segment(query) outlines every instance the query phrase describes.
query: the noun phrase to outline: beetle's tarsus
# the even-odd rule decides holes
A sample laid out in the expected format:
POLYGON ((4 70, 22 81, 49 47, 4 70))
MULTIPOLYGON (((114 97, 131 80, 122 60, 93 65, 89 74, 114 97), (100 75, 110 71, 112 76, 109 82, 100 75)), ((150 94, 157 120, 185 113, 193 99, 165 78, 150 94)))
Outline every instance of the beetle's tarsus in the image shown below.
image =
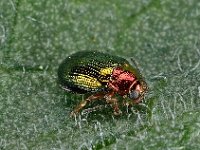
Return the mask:
POLYGON ((89 101, 85 100, 83 101, 80 103, 79 102, 79 106, 78 104, 75 109, 71 112, 70 116, 73 117, 75 117, 80 111, 87 103, 89 101))
POLYGON ((123 112, 119 109, 118 111, 114 111, 114 115, 117 116, 121 115, 122 113, 123 112))
POLYGON ((77 113, 78 112, 72 111, 70 114, 71 119, 72 117, 76 117, 77 113))

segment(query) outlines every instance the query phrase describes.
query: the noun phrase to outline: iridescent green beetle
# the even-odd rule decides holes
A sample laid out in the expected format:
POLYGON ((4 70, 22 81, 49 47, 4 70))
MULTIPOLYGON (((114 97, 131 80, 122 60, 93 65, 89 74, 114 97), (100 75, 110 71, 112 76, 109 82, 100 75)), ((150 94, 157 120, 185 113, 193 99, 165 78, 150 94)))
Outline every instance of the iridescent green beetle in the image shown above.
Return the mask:
POLYGON ((147 90, 147 85, 140 73, 138 69, 133 67, 126 59, 108 54, 100 52, 92 51, 81 51, 73 54, 67 57, 60 65, 58 69, 58 79, 59 83, 64 90, 80 94, 92 94, 83 101, 81 101, 79 105, 72 111, 71 115, 73 116, 79 113, 84 106, 89 102, 96 100, 103 100, 103 99, 113 107, 114 112, 115 116, 121 114, 121 111, 119 107, 118 100, 115 96, 117 94, 124 98, 123 105, 129 106, 141 102, 147 90), (126 101, 126 99, 131 99, 131 101, 126 101))

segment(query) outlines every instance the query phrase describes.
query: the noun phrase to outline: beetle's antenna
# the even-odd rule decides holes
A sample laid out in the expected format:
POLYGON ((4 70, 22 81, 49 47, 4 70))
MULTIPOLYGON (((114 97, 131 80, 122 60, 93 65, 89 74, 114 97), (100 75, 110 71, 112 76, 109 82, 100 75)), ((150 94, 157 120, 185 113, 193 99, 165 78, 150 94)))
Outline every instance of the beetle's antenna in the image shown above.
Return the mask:
POLYGON ((131 61, 135 66, 138 71, 139 71, 138 63, 131 57, 130 59, 131 61))
POLYGON ((132 64, 134 64, 137 71, 142 79, 144 79, 144 77, 142 75, 138 66, 138 63, 131 57, 130 59, 132 64))

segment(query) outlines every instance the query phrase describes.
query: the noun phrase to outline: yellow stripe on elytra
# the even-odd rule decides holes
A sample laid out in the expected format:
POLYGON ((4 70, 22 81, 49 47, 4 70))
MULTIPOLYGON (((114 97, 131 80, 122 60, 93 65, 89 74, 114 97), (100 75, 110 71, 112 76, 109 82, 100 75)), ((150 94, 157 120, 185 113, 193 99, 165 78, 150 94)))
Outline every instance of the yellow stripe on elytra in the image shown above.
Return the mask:
POLYGON ((100 69, 100 74, 104 76, 109 75, 111 75, 113 71, 113 67, 106 67, 108 68, 104 68, 100 69))
POLYGON ((77 76, 73 76, 73 81, 81 85, 82 86, 89 88, 97 88, 101 86, 101 84, 97 79, 87 75, 80 74, 77 76))

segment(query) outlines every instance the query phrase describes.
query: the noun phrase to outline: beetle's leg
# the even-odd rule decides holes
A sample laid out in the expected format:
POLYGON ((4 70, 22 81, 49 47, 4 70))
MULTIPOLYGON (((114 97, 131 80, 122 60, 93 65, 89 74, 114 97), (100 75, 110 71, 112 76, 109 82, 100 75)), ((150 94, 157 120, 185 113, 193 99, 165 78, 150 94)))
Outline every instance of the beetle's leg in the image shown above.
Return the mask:
POLYGON ((95 107, 85 109, 83 114, 87 114, 98 110, 103 110, 101 109, 106 108, 106 106, 100 105, 96 105, 98 106, 93 106, 95 107))
POLYGON ((138 104, 143 100, 144 96, 139 97, 138 99, 129 101, 127 102, 123 102, 123 105, 129 107, 130 106, 134 106, 132 105, 138 104))
POLYGON ((133 101, 133 104, 137 104, 141 102, 143 100, 144 96, 140 96, 139 98, 133 101))
POLYGON ((130 102, 128 102, 125 100, 123 100, 122 105, 128 107, 130 104, 130 102))
POLYGON ((118 100, 116 98, 112 98, 112 97, 114 94, 114 92, 107 94, 103 97, 105 98, 107 103, 111 104, 111 106, 112 106, 114 111, 114 115, 120 115, 122 113, 120 109, 119 110, 118 100))
POLYGON ((70 116, 73 117, 71 116, 76 116, 80 111, 82 108, 86 106, 86 104, 90 102, 104 97, 105 94, 101 93, 97 93, 97 94, 89 96, 88 98, 80 102, 73 111, 72 111, 70 116))

